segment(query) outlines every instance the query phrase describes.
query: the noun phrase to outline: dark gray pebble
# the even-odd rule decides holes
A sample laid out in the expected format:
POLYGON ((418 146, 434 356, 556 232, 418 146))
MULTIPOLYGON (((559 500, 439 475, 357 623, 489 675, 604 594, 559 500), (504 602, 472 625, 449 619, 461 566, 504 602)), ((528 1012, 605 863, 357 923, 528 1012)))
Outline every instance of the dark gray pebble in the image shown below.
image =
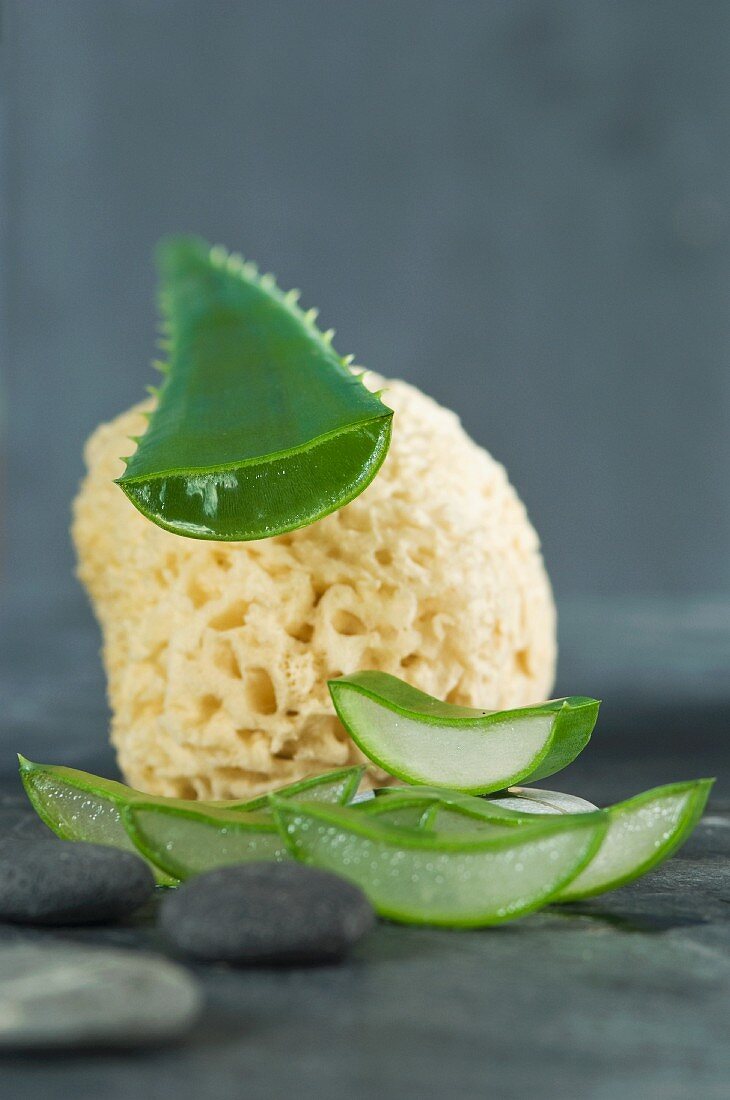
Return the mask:
POLYGON ((174 1039, 188 1031, 201 1012, 201 996, 194 980, 179 966, 163 958, 135 952, 84 947, 60 942, 43 942, 0 947, 0 1050, 9 1051, 146 1046, 174 1039))
POLYGON ((0 921, 26 924, 59 925, 102 923, 123 917, 143 904, 154 891, 154 878, 148 865, 134 853, 100 845, 78 842, 67 842, 45 837, 37 839, 17 839, 0 845, 0 921))
POLYGON ((161 909, 161 926, 170 943, 183 956, 202 961, 222 961, 241 964, 330 962, 340 960, 373 926, 375 918, 371 904, 358 887, 330 873, 292 862, 276 863, 262 862, 224 867, 191 879, 164 899, 161 909))

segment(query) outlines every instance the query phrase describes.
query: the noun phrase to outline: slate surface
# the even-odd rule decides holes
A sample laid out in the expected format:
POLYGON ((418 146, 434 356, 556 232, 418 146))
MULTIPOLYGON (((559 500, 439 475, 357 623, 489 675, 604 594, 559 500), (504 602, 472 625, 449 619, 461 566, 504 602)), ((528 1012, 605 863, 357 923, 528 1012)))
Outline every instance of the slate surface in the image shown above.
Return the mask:
MULTIPOLYGON (((11 1100, 166 1098, 189 1100, 384 1098, 556 1097, 634 1100, 726 1099, 730 1091, 730 1050, 727 1043, 730 1002, 730 813, 726 783, 721 782, 704 823, 675 859, 637 884, 579 906, 552 909, 499 929, 453 932, 380 924, 349 963, 338 967, 235 970, 219 967, 194 967, 207 1001, 203 1022, 191 1038, 176 1046, 130 1054, 108 1053, 0 1058, 0 1095, 11 1100)), ((0 616, 0 834, 45 831, 28 809, 14 772, 11 751, 114 774, 112 757, 104 745, 106 716, 94 634, 59 615, 40 626, 29 613, 0 616)), ((642 704, 648 731, 644 743, 620 723, 628 711, 629 685, 613 684, 617 707, 588 753, 555 784, 604 804, 661 782, 707 774, 727 775, 728 754, 722 739, 708 734, 722 708, 719 690, 713 693, 713 720, 704 727, 700 708, 702 675, 707 653, 681 639, 686 669, 697 669, 691 708, 695 721, 685 729, 686 755, 656 753, 667 708, 658 673, 642 704)), ((132 920, 113 928, 47 932, 0 926, 0 942, 40 938, 164 950, 154 924, 155 902, 132 920)), ((675 676, 669 692, 675 713, 683 713, 675 676)))
MULTIPOLYGON (((202 1097, 445 1097, 524 1097, 534 1092, 543 1097, 727 1098, 730 1073, 727 1028, 730 988, 730 806, 716 805, 694 838, 671 863, 639 883, 593 902, 551 910, 499 929, 461 932, 404 928, 382 923, 346 965, 320 968, 234 970, 221 967, 194 967, 207 999, 204 1022, 190 1040, 151 1053, 7 1057, 0 1063, 3 1096, 71 1097, 88 1100, 151 1096, 196 1100, 202 1097)), ((135 919, 115 928, 45 932, 0 926, 0 942, 49 939, 163 950, 154 923, 155 902, 135 919)), ((20 795, 5 793, 0 814, 1 829, 35 830, 20 795)))

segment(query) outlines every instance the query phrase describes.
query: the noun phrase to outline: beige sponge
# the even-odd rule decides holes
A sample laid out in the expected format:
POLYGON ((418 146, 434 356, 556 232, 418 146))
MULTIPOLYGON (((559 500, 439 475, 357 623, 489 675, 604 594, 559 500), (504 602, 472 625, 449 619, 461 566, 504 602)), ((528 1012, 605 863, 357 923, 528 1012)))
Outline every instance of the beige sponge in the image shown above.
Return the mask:
POLYGON ((86 446, 87 475, 76 500, 73 532, 79 559, 79 574, 89 592, 104 635, 104 658, 113 713, 112 736, 125 777, 136 788, 165 795, 219 799, 243 797, 362 758, 333 713, 326 680, 357 669, 383 669, 442 699, 493 709, 532 703, 547 697, 553 682, 555 655, 555 610, 535 533, 502 467, 466 435, 455 415, 404 382, 390 382, 384 399, 395 411, 393 442, 381 472, 361 496, 329 517, 293 533, 247 544, 195 541, 165 532, 140 515, 113 481, 124 469, 119 456, 130 453, 129 437, 144 432, 143 405, 98 428, 86 446))

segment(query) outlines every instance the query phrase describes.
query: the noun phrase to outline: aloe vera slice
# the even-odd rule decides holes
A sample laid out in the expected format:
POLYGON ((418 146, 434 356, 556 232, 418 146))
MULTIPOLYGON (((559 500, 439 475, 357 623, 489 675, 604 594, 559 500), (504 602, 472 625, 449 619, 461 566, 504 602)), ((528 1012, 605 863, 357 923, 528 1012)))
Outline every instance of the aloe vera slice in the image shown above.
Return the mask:
POLYGON ((658 787, 647 791, 607 809, 608 829, 596 854, 583 870, 561 890, 556 900, 573 901, 593 896, 629 883, 647 872, 669 857, 689 836, 702 816, 714 779, 702 779, 658 787))
POLYGON ((395 794, 386 798, 377 798, 357 804, 357 811, 363 815, 394 826, 409 828, 420 828, 427 827, 439 805, 433 798, 399 797, 395 794))
POLYGON ((210 807, 179 806, 150 802, 132 801, 122 809, 122 820, 135 847, 170 875, 183 880, 205 871, 226 865, 259 860, 282 860, 288 856, 272 815, 259 813, 243 814, 239 811, 210 807))
POLYGON ((154 523, 177 534, 201 539, 242 540, 260 539, 302 527, 338 509, 362 492, 379 470, 389 447, 393 414, 332 349, 331 334, 322 334, 315 326, 316 310, 305 314, 297 305, 297 293, 282 294, 271 276, 259 276, 255 267, 191 237, 164 241, 159 250, 163 310, 169 333, 169 362, 162 368, 166 376, 147 428, 118 483, 136 507, 154 523))
MULTIPOLYGON (((278 789, 272 793, 280 797, 293 797, 308 801, 318 801, 345 805, 349 803, 356 793, 365 770, 365 765, 356 765, 335 770, 316 776, 306 778, 278 789)), ((204 803, 208 806, 245 812, 269 811, 269 793, 244 802, 232 800, 204 803)))
POLYGON ((435 812, 439 807, 454 807, 462 810, 471 816, 492 824, 510 827, 526 823, 534 823, 535 813, 530 802, 527 810, 504 807, 498 803, 502 800, 477 796, 448 788, 423 786, 381 788, 375 791, 375 805, 388 804, 392 801, 403 802, 409 801, 432 806, 435 812))
POLYGON ((271 797, 273 811, 291 853, 298 860, 339 874, 362 887, 381 916, 404 922, 457 926, 478 926, 501 923, 539 908, 581 871, 601 843, 607 823, 602 813, 551 819, 516 828, 495 829, 489 834, 440 836, 431 832, 398 828, 366 815, 361 809, 305 804, 271 797))
POLYGON ((352 738, 369 758, 390 773, 411 783, 437 785, 475 793, 486 793, 502 789, 527 778, 535 780, 553 774, 568 765, 586 747, 597 718, 599 701, 584 697, 563 698, 516 710, 491 712, 442 702, 385 673, 365 670, 328 682, 337 713, 352 738))
MULTIPOLYGON (((136 848, 175 878, 185 879, 201 872, 229 864, 261 859, 282 859, 287 856, 270 810, 269 795, 263 795, 246 802, 182 802, 158 800, 145 801, 143 797, 128 803, 122 814, 123 825, 136 848)), ((295 796, 314 802, 346 804, 358 789, 365 767, 357 765, 308 778, 278 789, 275 794, 283 799, 295 796)))
POLYGON ((599 807, 577 796, 533 788, 513 787, 511 795, 504 797, 480 798, 462 795, 442 795, 437 802, 432 803, 429 812, 422 817, 420 825, 441 832, 462 832, 468 829, 482 830, 502 826, 511 826, 534 822, 536 816, 563 816, 568 814, 596 812, 599 807))
POLYGON ((510 787, 505 795, 492 796, 489 801, 495 806, 516 811, 522 814, 562 814, 591 812, 599 808, 592 803, 578 796, 570 794, 537 788, 510 787))
MULTIPOLYGON (((61 840, 84 841, 135 851, 135 847, 128 835, 120 815, 121 808, 136 797, 147 797, 120 783, 67 767, 36 764, 19 755, 20 775, 28 798, 41 819, 61 840)), ((171 885, 175 881, 152 861, 148 859, 159 885, 171 885)))

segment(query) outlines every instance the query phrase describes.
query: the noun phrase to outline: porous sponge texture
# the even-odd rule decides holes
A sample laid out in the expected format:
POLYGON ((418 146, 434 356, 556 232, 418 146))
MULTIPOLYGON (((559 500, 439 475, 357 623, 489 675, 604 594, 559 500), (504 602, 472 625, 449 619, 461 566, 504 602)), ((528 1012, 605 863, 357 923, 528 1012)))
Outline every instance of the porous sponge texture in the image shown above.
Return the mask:
MULTIPOLYGON (((524 705, 547 698, 552 686, 555 660, 555 612, 537 538, 503 468, 465 434, 457 417, 408 384, 388 382, 385 402, 395 410, 392 446, 380 473, 362 495, 334 514, 302 530, 252 543, 216 543, 187 539, 162 530, 140 515, 113 481, 124 469, 119 456, 130 453, 129 438, 145 431, 144 404, 99 427, 86 446, 87 474, 75 503, 73 529, 81 578, 91 597, 103 634, 103 654, 113 715, 111 736, 128 783, 147 792, 187 798, 245 798, 293 780, 363 759, 334 714, 326 683, 327 679, 362 668, 388 671, 438 698, 491 709, 524 705)), ((384 383, 371 375, 373 390, 384 383)))

